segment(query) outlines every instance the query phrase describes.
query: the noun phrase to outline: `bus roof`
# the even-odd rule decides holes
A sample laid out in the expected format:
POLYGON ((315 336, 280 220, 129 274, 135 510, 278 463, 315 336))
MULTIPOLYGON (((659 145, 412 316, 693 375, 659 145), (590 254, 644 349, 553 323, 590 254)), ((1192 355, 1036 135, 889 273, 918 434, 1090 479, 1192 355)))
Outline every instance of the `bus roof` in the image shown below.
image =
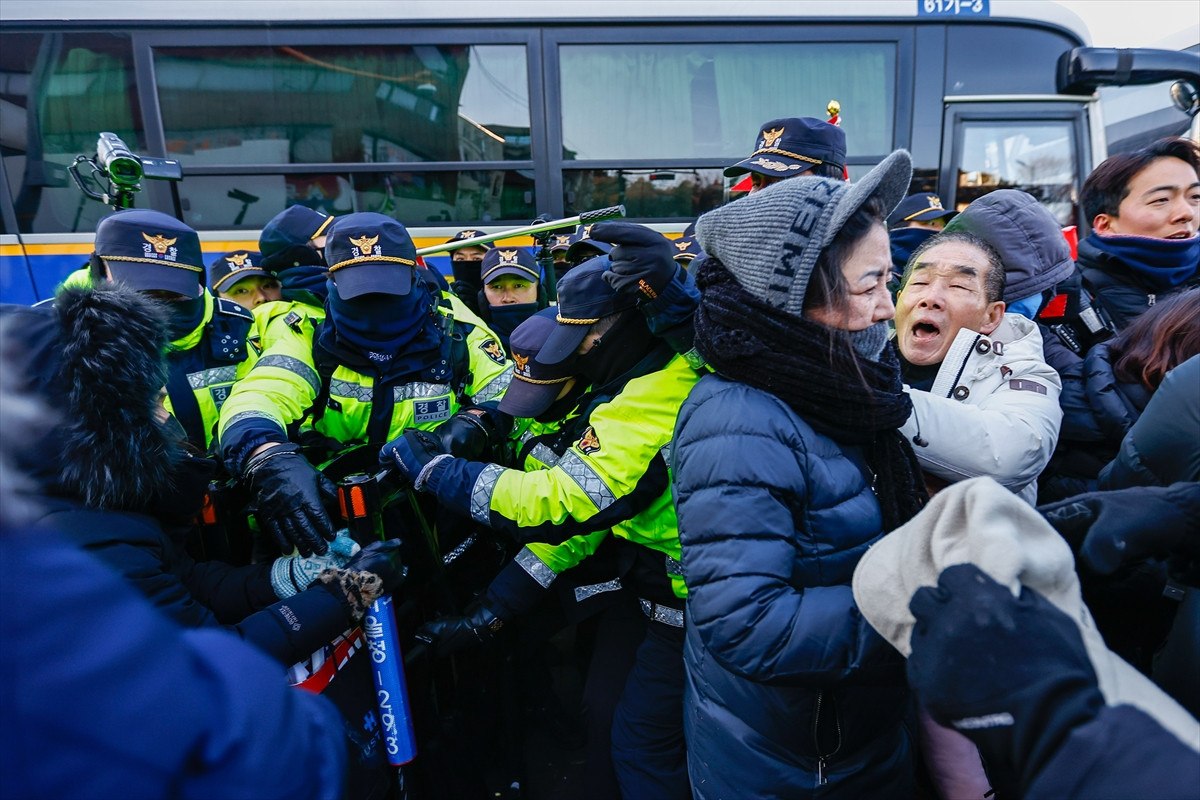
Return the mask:
MULTIPOLYGON (((732 7, 728 0, 563 0, 553 3, 542 0, 404 0, 360 0, 336 4, 325 0, 196 0, 187 3, 158 0, 125 0, 119 3, 90 0, 5 0, 0 5, 0 22, 54 22, 125 23, 142 27, 174 22, 289 23, 337 22, 390 24, 401 21, 420 24, 452 23, 589 22, 606 23, 662 21, 687 21, 902 20, 938 22, 978 22, 982 19, 1029 22, 1065 29, 1086 45, 1091 42, 1087 26, 1074 13, 1050 0, 983 0, 988 14, 964 13, 956 16, 919 14, 923 0, 856 0, 850 3, 827 0, 741 0, 732 7)), ((960 0, 964 8, 973 0, 960 0)))

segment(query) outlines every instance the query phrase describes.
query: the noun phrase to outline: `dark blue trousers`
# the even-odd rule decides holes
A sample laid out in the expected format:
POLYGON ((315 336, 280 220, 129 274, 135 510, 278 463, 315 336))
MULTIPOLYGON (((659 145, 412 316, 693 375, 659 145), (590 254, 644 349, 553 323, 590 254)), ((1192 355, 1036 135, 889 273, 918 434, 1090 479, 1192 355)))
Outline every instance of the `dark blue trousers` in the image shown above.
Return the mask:
POLYGON ((637 652, 635 662, 614 715, 612 730, 612 754, 613 764, 624 800, 689 800, 691 794, 686 765, 686 751, 683 732, 684 665, 683 658, 684 629, 652 621, 647 624, 645 637, 637 652))

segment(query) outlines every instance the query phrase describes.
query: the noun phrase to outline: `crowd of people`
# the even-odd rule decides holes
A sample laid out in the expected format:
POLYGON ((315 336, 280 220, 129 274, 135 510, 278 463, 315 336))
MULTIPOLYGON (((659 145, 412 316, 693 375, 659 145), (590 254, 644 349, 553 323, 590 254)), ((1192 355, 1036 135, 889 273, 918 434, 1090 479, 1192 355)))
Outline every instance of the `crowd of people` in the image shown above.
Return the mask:
POLYGON ((359 625, 375 599, 396 595, 407 648, 421 656, 410 687, 427 766, 379 791, 462 797, 498 783, 519 794, 520 772, 483 753, 512 729, 499 697, 546 709, 583 753, 574 798, 769 798, 1200 797, 1200 145, 1177 138, 1104 160, 1085 181, 1078 200, 1091 231, 1074 246, 1049 211, 1027 192, 1001 188, 954 212, 931 192, 911 193, 912 161, 902 149, 851 183, 842 129, 815 118, 779 118, 761 125, 752 153, 725 173, 751 176, 747 194, 703 215, 677 239, 625 220, 537 234, 533 251, 464 230, 452 237, 448 276, 425 264, 401 221, 373 212, 334 217, 291 205, 262 229, 258 246, 205 263, 198 234, 169 215, 133 208, 100 220, 90 261, 47 304, 0 307, 3 604, 5 717, 21 734, 4 756, 5 788, 16 796, 368 797, 354 772, 384 771, 377 724, 287 684, 284 671, 359 625), (350 535, 343 464, 398 486, 373 538, 350 535), (584 678, 575 703, 547 675, 544 652, 563 631, 573 631, 584 678), (222 537, 212 538, 210 513, 219 486, 222 537), (452 682, 462 703, 426 699, 452 682))

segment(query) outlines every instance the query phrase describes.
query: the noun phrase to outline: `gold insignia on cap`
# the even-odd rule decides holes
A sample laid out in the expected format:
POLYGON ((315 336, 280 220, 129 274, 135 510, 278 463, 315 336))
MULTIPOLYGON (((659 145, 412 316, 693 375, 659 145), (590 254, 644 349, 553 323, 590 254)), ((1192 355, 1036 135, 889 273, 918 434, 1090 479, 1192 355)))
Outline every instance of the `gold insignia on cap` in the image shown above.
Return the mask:
POLYGON ((480 232, 473 230, 465 230, 459 233, 459 240, 474 238, 478 236, 480 232))
POLYGON ((517 255, 517 250, 503 250, 499 252, 499 257, 502 262, 515 263, 517 255))
POLYGON ((369 237, 365 234, 358 238, 350 237, 349 240, 354 246, 365 252, 369 251, 379 242, 379 234, 373 237, 369 237))
POLYGON ((167 240, 164 236, 157 234, 153 237, 143 232, 142 235, 146 241, 152 245, 155 252, 160 255, 165 255, 170 247, 176 243, 178 237, 167 240))
POLYGON ((582 239, 590 238, 591 230, 594 225, 588 224, 584 229, 581 238, 582 239))
POLYGON ((249 257, 249 253, 239 253, 228 256, 226 260, 235 268, 241 268, 245 265, 247 260, 249 257))
POLYGON ((691 243, 690 241, 675 241, 674 244, 678 250, 682 252, 687 250, 690 247, 691 243))
POLYGON ((935 195, 929 196, 930 209, 944 210, 941 200, 935 195))
POLYGON ((775 147, 785 131, 785 127, 780 127, 779 129, 767 130, 762 131, 763 141, 762 147, 765 148, 775 147))
POLYGON ((557 245, 565 245, 569 244, 570 240, 570 235, 556 235, 555 237, 557 245))
POLYGON ((527 371, 527 365, 530 357, 514 353, 512 357, 516 365, 516 370, 523 373, 527 371))

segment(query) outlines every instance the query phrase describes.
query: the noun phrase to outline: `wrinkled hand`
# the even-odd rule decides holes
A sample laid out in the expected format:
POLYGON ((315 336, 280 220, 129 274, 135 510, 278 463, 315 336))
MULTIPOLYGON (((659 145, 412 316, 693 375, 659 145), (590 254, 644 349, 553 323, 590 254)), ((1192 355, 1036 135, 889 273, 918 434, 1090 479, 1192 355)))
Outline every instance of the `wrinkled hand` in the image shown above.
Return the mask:
POLYGON ((1085 564, 1100 574, 1112 574, 1125 564, 1149 557, 1171 557, 1171 573, 1194 585, 1200 574, 1200 483, 1175 483, 1168 487, 1139 487, 1079 495, 1038 509, 1079 555, 1085 564))
POLYGON ((301 455, 298 445, 289 443, 276 445, 252 457, 245 466, 244 477, 256 495, 256 516, 262 526, 273 535, 284 552, 290 552, 294 545, 302 556, 327 553, 326 541, 334 540, 334 529, 324 504, 336 504, 336 487, 301 455))
POLYGON ((624 221, 607 221, 594 224, 590 238, 614 244, 609 256, 612 265, 603 277, 620 294, 627 295, 637 293, 642 300, 655 300, 668 286, 679 268, 674 260, 670 243, 664 236, 644 226, 624 221))
POLYGON ((304 557, 296 555, 278 558, 273 562, 270 575, 271 583, 276 595, 280 599, 286 599, 306 590, 324 569, 343 567, 350 558, 360 550, 359 546, 349 535, 345 529, 339 531, 326 554, 304 557))
POLYGON ((446 657, 467 648, 481 645, 492 640, 503 627, 506 622, 493 613, 484 603, 465 616, 444 617, 424 624, 417 631, 415 638, 431 646, 438 657, 446 657))
POLYGON ((404 434, 385 445, 381 450, 379 456, 380 463, 387 465, 394 465, 402 476, 418 490, 423 488, 428 467, 440 456, 449 456, 441 441, 434 434, 416 429, 409 429, 404 434))
POLYGON ((916 622, 911 638, 912 652, 907 665, 909 681, 921 703, 936 721, 960 731, 980 748, 996 787, 1025 786, 1073 728, 1094 717, 1103 704, 1094 670, 1075 622, 1039 594, 1025 587, 1018 598, 972 564, 959 564, 943 570, 936 588, 920 588, 909 603, 916 622))

